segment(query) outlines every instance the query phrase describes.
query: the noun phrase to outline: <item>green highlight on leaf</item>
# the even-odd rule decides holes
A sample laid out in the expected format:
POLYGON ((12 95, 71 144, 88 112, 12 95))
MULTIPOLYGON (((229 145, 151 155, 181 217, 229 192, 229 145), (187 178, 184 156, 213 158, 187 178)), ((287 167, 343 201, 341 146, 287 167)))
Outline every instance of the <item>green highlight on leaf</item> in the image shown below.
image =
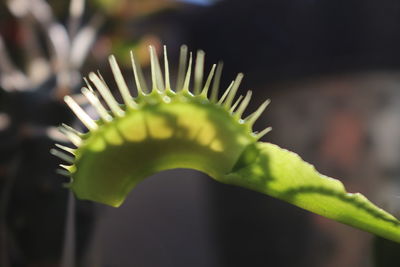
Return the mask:
POLYGON ((251 189, 277 198, 288 202, 302 208, 323 216, 375 234, 400 243, 400 223, 396 218, 373 204, 365 197, 359 193, 352 194, 347 192, 340 181, 323 175, 317 172, 313 166, 305 162, 296 154, 269 143, 259 142, 247 148, 237 163, 232 172, 224 177, 224 182, 251 189))
POLYGON ((204 52, 198 51, 192 76, 192 54, 188 57, 187 46, 182 46, 180 64, 178 68, 177 89, 173 90, 170 86, 169 69, 166 47, 164 47, 164 74, 153 47, 150 47, 151 59, 152 85, 148 87, 131 52, 131 57, 136 87, 136 97, 132 97, 131 93, 114 57, 110 56, 110 65, 124 103, 123 105, 118 103, 100 74, 90 73, 82 92, 97 112, 99 119, 94 121, 69 95, 64 99, 77 117, 88 129, 88 133, 81 133, 65 124, 59 128, 76 148, 59 145, 50 152, 67 163, 60 165, 59 173, 67 176, 71 179, 67 185, 78 198, 95 201, 117 207, 122 204, 126 197, 137 184, 149 176, 160 171, 175 168, 188 168, 201 171, 220 182, 248 188, 277 198, 320 215, 364 230, 394 241, 400 242, 400 223, 396 218, 373 204, 362 195, 348 193, 341 182, 318 173, 313 166, 305 162, 297 155, 275 145, 258 141, 264 135, 270 131, 270 127, 258 132, 253 130, 254 123, 262 114, 269 103, 269 99, 247 117, 242 118, 251 98, 251 92, 237 98, 236 93, 243 76, 239 74, 218 100, 218 95, 222 64, 214 65, 204 82, 204 52), (194 91, 190 89, 191 79, 194 75, 194 91), (106 105, 104 105, 93 87, 99 92, 106 105), (152 88, 150 93, 145 88, 152 88))

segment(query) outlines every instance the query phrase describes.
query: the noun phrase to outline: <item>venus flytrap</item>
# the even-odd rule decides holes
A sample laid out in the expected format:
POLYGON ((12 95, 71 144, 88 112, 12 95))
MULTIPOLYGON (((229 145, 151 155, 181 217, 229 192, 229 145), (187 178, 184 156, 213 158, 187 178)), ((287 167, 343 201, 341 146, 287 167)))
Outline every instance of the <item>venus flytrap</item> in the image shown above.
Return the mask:
POLYGON ((81 133, 65 124, 59 128, 77 148, 56 145, 60 150, 53 149, 52 153, 68 163, 59 172, 71 178, 67 186, 80 198, 99 202, 116 207, 122 204, 127 195, 140 181, 159 171, 176 168, 189 168, 201 171, 220 182, 245 187, 278 198, 315 213, 395 241, 400 242, 400 223, 396 218, 373 204, 360 194, 347 193, 341 182, 318 173, 313 166, 305 162, 296 154, 269 143, 258 141, 261 137, 270 131, 270 127, 258 132, 253 131, 253 125, 268 105, 269 99, 246 118, 242 117, 248 105, 252 95, 250 90, 245 96, 236 97, 237 90, 243 77, 240 73, 218 100, 217 98, 222 64, 213 65, 203 85, 204 52, 198 52, 194 70, 194 91, 189 90, 192 72, 192 54, 187 64, 187 48, 182 46, 176 89, 171 89, 167 53, 164 46, 164 75, 154 49, 150 46, 152 90, 148 93, 140 69, 132 53, 131 56, 137 93, 137 97, 132 97, 124 78, 114 57, 110 57, 111 68, 124 104, 119 104, 113 96, 103 78, 99 74, 91 73, 82 92, 99 115, 99 120, 95 121, 69 96, 65 97, 65 102, 88 129, 88 133, 81 133), (99 92, 107 107, 102 104, 92 86, 99 92))

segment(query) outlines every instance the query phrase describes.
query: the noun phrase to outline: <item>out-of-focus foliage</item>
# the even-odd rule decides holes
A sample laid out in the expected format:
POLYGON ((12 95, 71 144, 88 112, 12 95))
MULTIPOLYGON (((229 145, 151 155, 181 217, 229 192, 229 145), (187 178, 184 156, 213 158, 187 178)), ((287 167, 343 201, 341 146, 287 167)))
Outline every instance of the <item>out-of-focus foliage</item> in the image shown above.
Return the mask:
MULTIPOLYGON (((112 53, 118 54, 132 48, 139 49, 138 59, 145 65, 148 60, 147 53, 140 53, 148 44, 159 44, 157 35, 131 34, 135 27, 134 22, 139 18, 144 19, 148 16, 164 9, 181 5, 173 1, 108 1, 96 1, 74 0, 67 1, 43 0, 7 0, 0 3, 0 172, 0 266, 7 267, 13 264, 58 265, 62 253, 65 259, 75 260, 71 249, 62 251, 62 247, 71 246, 67 241, 63 246, 64 235, 73 240, 74 233, 80 241, 78 246, 84 245, 88 237, 86 229, 92 223, 92 209, 81 202, 77 206, 78 221, 80 226, 77 232, 64 232, 66 200, 66 192, 62 187, 63 180, 54 173, 55 160, 48 153, 52 142, 56 139, 63 143, 63 138, 55 128, 63 122, 73 123, 60 100, 67 94, 74 94, 82 84, 81 72, 89 65, 104 61, 107 56, 112 53)), ((84 254, 78 253, 78 260, 84 254)))
POLYGON ((104 11, 110 15, 115 16, 121 16, 126 18, 130 18, 134 17, 137 18, 143 16, 149 15, 162 10, 166 8, 171 8, 176 7, 180 5, 180 3, 175 1, 169 0, 115 0, 92 0, 93 4, 104 11))

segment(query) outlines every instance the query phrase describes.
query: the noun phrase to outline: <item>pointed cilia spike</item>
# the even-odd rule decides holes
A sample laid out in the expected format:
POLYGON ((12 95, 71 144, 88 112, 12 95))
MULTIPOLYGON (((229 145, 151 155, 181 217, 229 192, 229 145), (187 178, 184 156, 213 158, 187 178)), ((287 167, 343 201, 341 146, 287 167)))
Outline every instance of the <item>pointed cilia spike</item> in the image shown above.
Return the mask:
POLYGON ((187 72, 185 78, 182 90, 186 92, 189 92, 189 87, 191 75, 192 67, 192 53, 190 52, 188 68, 187 67, 187 72))
POLYGON ((115 99, 106 85, 99 77, 99 76, 92 72, 89 75, 89 79, 94 83, 97 89, 98 90, 105 101, 110 108, 113 114, 118 117, 122 117, 124 114, 124 112, 120 107, 118 103, 115 99))
POLYGON ((247 92, 243 100, 235 113, 236 117, 240 119, 242 117, 243 113, 247 107, 250 101, 252 95, 252 91, 247 91, 247 92))
POLYGON ((182 90, 183 86, 186 68, 187 60, 188 49, 186 45, 182 45, 180 49, 179 65, 178 70, 177 82, 176 87, 176 91, 178 91, 182 90))
POLYGON ((71 173, 69 171, 62 169, 56 169, 56 173, 62 175, 66 177, 71 177, 71 173))
POLYGON ((227 97, 226 102, 225 100, 224 105, 226 108, 230 108, 232 104, 234 98, 236 94, 242 80, 244 75, 242 74, 244 73, 239 73, 236 78, 233 85, 231 90, 230 91, 228 96, 227 97))
POLYGON ((91 86, 87 78, 85 77, 83 77, 83 79, 88 89, 94 94, 95 94, 95 92, 93 88, 91 86))
POLYGON ((164 84, 161 70, 157 55, 153 46, 149 46, 150 55, 151 61, 151 68, 152 86, 152 90, 163 90, 164 88, 164 84))
POLYGON ((72 133, 67 130, 65 129, 67 128, 60 127, 59 130, 61 132, 70 140, 72 144, 73 144, 77 147, 79 147, 81 145, 82 141, 82 139, 78 136, 72 133))
POLYGON ((164 53, 164 63, 165 81, 165 90, 168 91, 172 91, 170 83, 169 65, 167 51, 165 44, 163 47, 164 53))
POLYGON ((64 146, 60 144, 55 144, 55 146, 71 154, 75 155, 75 149, 65 146, 64 146))
POLYGON ((138 94, 138 96, 145 95, 144 91, 147 91, 145 90, 144 89, 144 82, 142 82, 141 68, 137 66, 135 56, 132 50, 130 52, 131 60, 134 76, 134 78, 138 94))
POLYGON ((63 169, 67 170, 68 172, 71 168, 71 165, 59 164, 58 166, 62 168, 63 169))
POLYGON ((260 139, 261 138, 272 130, 272 127, 268 127, 266 128, 260 132, 256 134, 257 139, 260 139))
POLYGON ((50 153, 55 156, 67 162, 68 163, 73 164, 74 160, 74 158, 58 150, 53 148, 53 149, 50 150, 50 153))
POLYGON ((194 89, 193 91, 194 95, 198 95, 200 92, 202 86, 203 80, 204 66, 204 62, 205 52, 201 50, 198 50, 197 52, 196 59, 194 75, 194 89))
POLYGON ((96 130, 98 127, 95 121, 89 117, 89 115, 73 100, 70 96, 66 96, 65 95, 64 100, 70 108, 81 121, 89 130, 96 130))
POLYGON ((70 126, 64 123, 62 123, 61 126, 65 128, 67 130, 71 132, 79 137, 83 136, 83 133, 82 133, 70 126))
POLYGON ((81 90, 83 94, 88 100, 91 104, 96 110, 97 112, 103 120, 103 121, 108 122, 112 121, 112 117, 107 111, 101 103, 97 96, 94 93, 94 92, 85 87, 84 86, 81 90))
POLYGON ((240 102, 243 98, 243 97, 241 94, 236 101, 232 106, 230 109, 230 113, 233 113, 236 108, 239 104, 240 102))
POLYGON ((163 74, 162 72, 160 63, 155 49, 153 45, 154 57, 155 61, 156 73, 157 83, 160 90, 165 90, 163 74))
POLYGON ((157 85, 156 70, 155 57, 156 57, 153 46, 149 46, 150 57, 151 61, 151 73, 152 87, 152 91, 155 91, 159 89, 157 85))
POLYGON ((97 70, 97 74, 98 76, 105 86, 105 87, 109 89, 109 88, 104 78, 101 74, 99 70, 97 70))
POLYGON ((245 120, 251 127, 259 117, 269 104, 270 103, 270 99, 268 99, 262 103, 255 112, 248 116, 245 120))
POLYGON ((220 82, 222 73, 223 66, 223 62, 220 61, 217 66, 215 76, 213 82, 210 99, 211 102, 217 102, 218 95, 219 91, 220 82))
POLYGON ((227 89, 226 89, 224 93, 221 97, 217 103, 218 105, 222 105, 222 104, 228 95, 232 88, 234 84, 234 82, 233 80, 227 89))
POLYGON ((204 87, 201 93, 201 95, 207 98, 208 92, 211 82, 212 78, 213 78, 216 66, 216 64, 213 64, 212 68, 209 74, 204 87))
POLYGON ((119 67, 114 55, 109 56, 109 62, 115 79, 119 90, 124 101, 124 102, 128 107, 135 108, 137 107, 137 105, 134 101, 129 91, 128 87, 119 67))
POLYGON ((76 132, 76 130, 71 130, 72 128, 64 124, 62 126, 58 127, 59 131, 65 135, 71 142, 73 144, 77 147, 78 147, 81 145, 82 141, 81 137, 76 132))

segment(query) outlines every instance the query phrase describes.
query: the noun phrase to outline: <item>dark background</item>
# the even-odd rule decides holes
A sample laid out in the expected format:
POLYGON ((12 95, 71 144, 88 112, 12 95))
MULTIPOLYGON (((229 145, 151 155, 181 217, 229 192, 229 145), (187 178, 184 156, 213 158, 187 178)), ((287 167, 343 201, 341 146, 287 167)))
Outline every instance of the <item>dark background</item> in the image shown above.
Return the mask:
MULTIPOLYGON (((105 19, 86 62, 77 72, 82 75, 99 68, 111 80, 106 61, 107 54, 114 53, 120 58, 127 57, 126 47, 140 50, 146 43, 167 44, 172 62, 176 62, 180 44, 186 43, 192 51, 203 49, 206 53, 206 66, 224 60, 223 86, 228 84, 238 72, 245 72, 245 78, 239 93, 252 89, 255 97, 249 110, 254 109, 266 98, 272 98, 272 103, 256 126, 259 130, 270 124, 274 130, 263 139, 294 151, 329 176, 340 178, 351 191, 360 191, 384 208, 399 215, 400 109, 400 1, 336 1, 308 0, 296 1, 228 0, 206 5, 159 1, 150 7, 131 4, 142 2, 131 0, 116 10, 88 1, 83 19, 85 24, 97 8, 105 19)), ((371 235, 320 217, 258 193, 217 183, 201 174, 187 170, 174 170, 155 175, 137 187, 122 208, 114 209, 78 200, 76 204, 77 261, 79 266, 140 266, 144 267, 163 266, 230 266, 328 267, 399 266, 392 255, 376 256, 372 244, 379 242, 371 235), (383 264, 371 265, 380 257, 387 261, 383 264)), ((73 118, 55 92, 65 94, 51 76, 33 92, 11 90, 4 87, 0 95, 0 112, 11 122, 0 128, 0 183, 2 202, 2 256, 7 255, 10 266, 61 266, 63 248, 67 191, 61 187, 62 178, 54 174, 57 161, 48 152, 54 141, 44 134, 44 127, 56 126, 63 122, 73 123, 73 118)), ((25 60, 20 48, 25 36, 19 20, 1 3, 0 33, 15 64, 24 71, 25 60)), ((48 1, 63 26, 67 24, 67 1, 48 1)), ((47 47, 45 33, 38 31, 40 46, 47 47)), ((80 87, 79 83, 66 90, 70 93, 80 87)), ((379 243, 377 251, 386 246, 379 243)), ((45 59, 51 54, 45 51, 45 59)))

